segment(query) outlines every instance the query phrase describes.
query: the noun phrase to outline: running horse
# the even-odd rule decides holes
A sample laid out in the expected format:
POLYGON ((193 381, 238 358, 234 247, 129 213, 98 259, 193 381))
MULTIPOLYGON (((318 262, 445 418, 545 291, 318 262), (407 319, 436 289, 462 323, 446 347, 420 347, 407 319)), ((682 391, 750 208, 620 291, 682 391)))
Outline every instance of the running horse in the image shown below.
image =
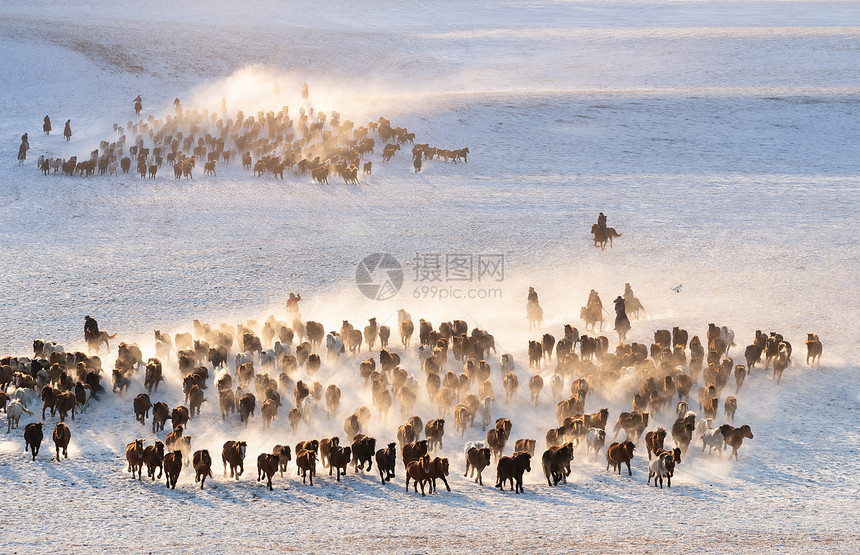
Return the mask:
POLYGON ((538 302, 535 300, 527 303, 527 318, 530 324, 530 329, 537 328, 540 326, 543 320, 543 311, 538 302))
POLYGON ((601 228, 596 224, 593 224, 591 229, 594 239, 594 246, 596 247, 600 246, 601 250, 605 250, 607 241, 612 249, 612 242, 614 238, 620 237, 624 234, 618 233, 613 227, 601 228))
POLYGON ((586 330, 587 332, 590 326, 592 334, 594 331, 595 325, 599 323, 599 328, 602 332, 603 319, 602 308, 597 303, 593 303, 586 307, 581 307, 580 317, 586 322, 586 330))

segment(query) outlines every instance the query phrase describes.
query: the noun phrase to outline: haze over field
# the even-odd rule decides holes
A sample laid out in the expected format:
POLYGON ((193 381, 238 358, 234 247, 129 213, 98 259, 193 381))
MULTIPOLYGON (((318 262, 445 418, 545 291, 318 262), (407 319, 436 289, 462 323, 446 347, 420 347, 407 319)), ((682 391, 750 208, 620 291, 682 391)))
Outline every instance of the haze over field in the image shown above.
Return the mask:
MULTIPOLYGON (((398 307, 435 324, 459 318, 494 334, 498 352, 491 356, 497 415, 514 420, 513 438, 536 438, 539 450, 520 497, 493 489, 494 462, 483 488, 463 476, 463 443, 485 438, 480 424, 456 438, 450 420, 443 455, 452 458, 451 487, 425 498, 403 491, 403 465, 391 485, 380 485, 375 470, 335 484, 319 466, 314 489, 296 480, 294 461, 271 493, 252 479, 256 455, 276 444, 343 433, 343 418, 370 399, 355 369, 368 354, 324 362, 317 379, 345 391, 340 413, 328 421, 321 406, 316 420, 291 436, 285 403, 271 432, 261 432, 259 412, 248 427, 218 420, 217 394, 210 386, 202 417, 188 425, 195 446, 213 453, 215 478, 201 492, 185 470, 175 491, 128 478, 123 447, 136 437, 157 438, 133 419, 131 400, 144 389, 140 372, 126 394, 107 394, 73 422, 69 461, 54 462, 50 437, 35 464, 22 453, 22 428, 0 436, 0 496, 4 517, 3 551, 58 549, 92 551, 148 535, 183 551, 349 548, 356 550, 628 550, 660 546, 672 550, 856 551, 858 411, 856 331, 860 219, 860 95, 860 4, 853 2, 521 2, 419 3, 249 2, 239 10, 227 2, 150 2, 144 7, 98 0, 81 7, 41 1, 0 6, 1 49, 0 122, 0 258, 0 355, 32 356, 32 339, 52 340, 81 351, 83 315, 154 357, 152 330, 190 332, 192 319, 233 325, 272 314, 284 321, 287 292, 302 293, 301 316, 337 331, 345 319, 362 328, 372 316, 395 331, 398 307), (710 321, 735 330, 735 364, 758 330, 782 332, 795 349, 780 386, 757 369, 738 394, 737 425, 748 422, 755 433, 735 463, 691 449, 668 489, 646 488, 647 457, 642 443, 634 454, 632 478, 611 474, 579 448, 567 486, 548 488, 539 464, 547 428, 558 426, 547 386, 538 407, 528 405, 528 342, 572 324, 583 331, 580 309, 595 288, 607 309, 629 282, 646 309, 646 318, 634 322, 628 341, 651 344, 655 330, 680 326, 703 338, 710 321), (168 166, 153 180, 133 176, 45 177, 34 167, 37 156, 85 157, 134 117, 132 98, 143 96, 143 117, 166 118, 177 96, 185 108, 218 112, 225 97, 228 114, 313 108, 363 125, 382 116, 416 134, 416 142, 449 149, 470 148, 468 163, 425 162, 421 173, 413 172, 408 144, 389 162, 382 162, 378 137, 372 175, 349 187, 337 176, 326 187, 287 170, 284 181, 254 177, 236 160, 209 175, 176 182, 168 166), (491 298, 440 300, 416 274, 415 259, 433 253, 504 257, 504 279, 436 283, 491 298), (391 253, 404 267, 404 285, 392 300, 370 301, 355 287, 356 266, 370 253, 391 253), (220 445, 239 436, 249 442, 246 473, 238 484, 221 477, 220 445), (604 252, 594 248, 589 230, 601 211, 623 236, 604 252), (516 399, 506 406, 498 358, 503 352, 513 355, 520 384, 516 399), (529 285, 538 290, 546 321, 530 331, 524 309, 529 285), (804 340, 817 332, 825 348, 820 370, 806 368, 804 340), (31 147, 23 167, 13 158, 25 130, 31 147), (75 520, 75 534, 53 536, 54 522, 75 520), (46 113, 55 124, 50 137, 39 131, 46 113), (69 143, 61 135, 66 118, 75 132, 69 143), (303 81, 311 88, 307 105, 300 96, 303 81)), ((629 411, 632 383, 589 397, 586 413, 609 407, 611 428, 621 410, 629 411)), ((438 415, 426 395, 417 353, 396 345, 405 369, 419 381, 418 413, 425 421, 438 415)), ((386 423, 373 416, 368 431, 382 448, 403 420, 396 402, 386 423)), ((174 407, 184 401, 175 358, 166 364, 168 381, 156 397, 174 407)), ((603 331, 613 348, 618 339, 608 314, 603 331)), ((654 423, 671 429, 673 406, 654 423)), ((556 361, 540 369, 548 385, 556 361)), ((113 368, 114 344, 103 366, 113 368)), ((45 419, 48 437, 57 418, 45 419)))

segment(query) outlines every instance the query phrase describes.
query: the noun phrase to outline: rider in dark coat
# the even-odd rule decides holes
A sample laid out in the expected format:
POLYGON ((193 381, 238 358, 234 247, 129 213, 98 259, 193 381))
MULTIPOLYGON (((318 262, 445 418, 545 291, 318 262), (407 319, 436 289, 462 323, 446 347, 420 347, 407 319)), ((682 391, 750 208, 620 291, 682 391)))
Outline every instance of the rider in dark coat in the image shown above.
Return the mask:
POLYGON ((88 315, 85 316, 84 335, 85 341, 89 342, 93 338, 99 334, 99 329, 97 321, 93 318, 88 315))
POLYGON ((622 342, 631 328, 631 324, 626 313, 625 300, 619 295, 614 301, 616 314, 615 325, 615 329, 619 335, 619 340, 622 342))

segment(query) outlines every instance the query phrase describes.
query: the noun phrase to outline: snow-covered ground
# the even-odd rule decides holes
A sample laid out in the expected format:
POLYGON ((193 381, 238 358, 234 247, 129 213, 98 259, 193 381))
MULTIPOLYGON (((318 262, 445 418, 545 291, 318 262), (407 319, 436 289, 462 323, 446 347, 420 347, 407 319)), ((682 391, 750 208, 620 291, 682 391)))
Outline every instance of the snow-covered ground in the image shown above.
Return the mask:
MULTIPOLYGON (((189 427, 195 449, 207 447, 215 456, 215 479, 201 492, 184 472, 175 491, 130 479, 124 468, 124 443, 155 436, 132 419, 131 398, 142 390, 140 375, 128 394, 106 397, 73 422, 70 461, 54 462, 49 439, 35 464, 24 453, 20 431, 0 435, 0 498, 3 550, 93 550, 122 545, 190 551, 342 548, 350 551, 549 550, 857 551, 858 405, 856 335, 860 174, 858 96, 860 92, 860 4, 849 2, 554 2, 385 3, 273 2, 150 2, 146 6, 97 0, 82 5, 39 2, 0 5, 0 115, 0 259, 0 354, 28 355, 37 336, 78 350, 85 313, 152 355, 152 330, 189 331, 191 319, 233 323, 282 313, 287 291, 302 292, 302 315, 338 330, 343 318, 361 326, 371 315, 392 326, 399 307, 434 323, 459 318, 492 331, 501 352, 513 353, 522 385, 515 401, 496 410, 514 421, 512 438, 535 437, 540 452, 556 411, 546 392, 540 407, 528 407, 526 341, 574 323, 592 287, 608 305, 628 281, 648 311, 628 339, 649 343, 654 330, 679 325, 702 336, 709 322, 731 326, 737 334, 736 362, 757 329, 784 333, 796 351, 780 387, 758 370, 739 393, 738 421, 754 429, 735 464, 693 452, 678 468, 671 490, 647 488, 644 446, 637 450, 632 477, 613 475, 578 451, 570 485, 549 489, 535 463, 520 497, 492 488, 493 470, 483 488, 462 477, 462 443, 485 435, 478 426, 456 439, 450 417, 443 454, 452 458, 452 490, 423 498, 403 491, 402 466, 392 484, 383 487, 373 473, 302 486, 292 471, 270 492, 253 480, 255 456, 277 444, 342 432, 343 417, 369 398, 359 385, 354 358, 323 366, 318 379, 345 390, 341 414, 291 435, 284 410, 271 433, 219 421, 215 395, 189 427), (290 174, 284 182, 252 178, 237 165, 178 183, 165 171, 156 179, 42 177, 33 165, 37 155, 85 155, 133 117, 131 99, 141 93, 146 114, 164 117, 176 96, 187 106, 214 109, 225 95, 230 111, 297 107, 301 82, 309 81, 313 106, 362 123, 384 115, 434 146, 471 149, 468 164, 429 163, 416 175, 405 152, 386 165, 374 155, 374 173, 358 187, 316 185, 290 174), (406 265, 418 253, 504 254, 505 281, 468 285, 500 289, 501 298, 465 301, 425 299, 409 265, 404 288, 391 301, 367 301, 354 285, 355 265, 372 252, 390 252, 406 265), (217 452, 229 437, 249 440, 246 473, 238 483, 221 478, 217 452), (588 231, 600 210, 624 236, 606 253, 593 248, 588 231), (539 291, 547 322, 531 333, 524 317, 525 292, 530 284, 539 291), (820 371, 804 367, 805 333, 817 332, 825 347, 820 371), (30 132, 30 158, 22 168, 14 160, 20 134, 30 132), (55 124, 50 138, 39 131, 45 113, 55 124), (67 145, 60 134, 67 118, 76 133, 67 145)), ((406 369, 420 378, 419 415, 433 418, 414 354, 399 349, 406 369)), ((370 433, 387 444, 401 420, 396 405, 387 424, 373 418, 370 433)), ((609 407, 612 424, 630 396, 594 396, 586 409, 609 407)), ((154 399, 182 403, 176 379, 154 399)), ((497 399, 504 396, 496 357, 493 378, 497 399)))

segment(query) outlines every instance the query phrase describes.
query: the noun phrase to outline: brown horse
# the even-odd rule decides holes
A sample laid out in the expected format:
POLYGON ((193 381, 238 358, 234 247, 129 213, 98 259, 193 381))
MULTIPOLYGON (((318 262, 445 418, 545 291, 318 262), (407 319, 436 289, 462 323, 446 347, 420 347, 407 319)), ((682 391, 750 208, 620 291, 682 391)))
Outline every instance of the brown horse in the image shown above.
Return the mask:
POLYGON ((537 328, 542 324, 543 318, 543 311, 538 302, 536 301, 531 302, 527 303, 527 318, 529 321, 530 329, 537 328))
POLYGON ((591 327, 591 331, 593 334, 595 325, 599 323, 599 330, 602 332, 603 316, 601 307, 595 303, 594 303, 587 307, 581 307, 580 318, 586 322, 586 333, 591 327))
POLYGON ((635 447, 633 443, 629 441, 625 441, 622 443, 612 443, 606 452, 607 464, 606 470, 608 471, 610 466, 620 475, 622 464, 626 464, 628 468, 628 475, 632 477, 632 471, 630 465, 630 461, 632 458, 635 447))
POLYGON ((624 234, 618 233, 613 227, 601 228, 596 224, 594 224, 591 230, 594 240, 594 246, 596 247, 600 246, 601 250, 605 250, 606 243, 609 242, 610 248, 612 248, 612 242, 614 238, 620 237, 624 234))
POLYGON ((806 342, 807 352, 807 366, 816 366, 820 365, 820 358, 823 351, 822 344, 817 334, 813 333, 808 333, 808 337, 806 342))
POLYGON ((735 428, 727 423, 718 428, 722 434, 724 442, 728 446, 732 447, 732 451, 729 456, 730 459, 733 455, 736 460, 738 460, 738 450, 741 446, 744 438, 752 439, 754 438, 749 425, 744 425, 739 428, 735 428))
POLYGON ((94 352, 99 353, 101 344, 104 343, 108 352, 110 351, 109 346, 109 341, 115 339, 119 333, 109 334, 105 331, 101 331, 87 338, 88 350, 90 352, 94 352))

